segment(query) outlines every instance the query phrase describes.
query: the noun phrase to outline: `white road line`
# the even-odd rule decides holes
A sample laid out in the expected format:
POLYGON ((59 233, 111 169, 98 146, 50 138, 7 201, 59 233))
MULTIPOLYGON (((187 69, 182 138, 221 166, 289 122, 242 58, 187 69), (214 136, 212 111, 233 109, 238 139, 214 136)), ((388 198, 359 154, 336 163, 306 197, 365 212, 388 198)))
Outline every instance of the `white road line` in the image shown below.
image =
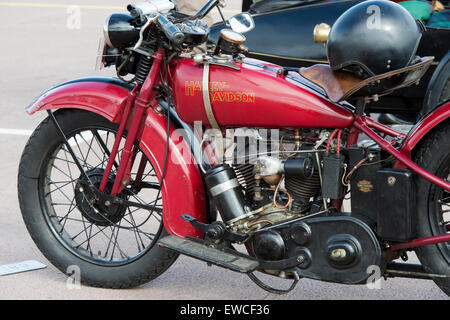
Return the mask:
POLYGON ((32 134, 33 130, 14 129, 12 129, 0 128, 0 135, 14 135, 25 136, 29 136, 32 134))
POLYGON ((93 5, 86 5, 72 4, 50 3, 30 3, 4 2, 0 2, 0 6, 13 7, 18 7, 41 8, 64 8, 73 7, 75 6, 84 9, 102 9, 115 10, 124 9, 124 7, 115 6, 93 5))

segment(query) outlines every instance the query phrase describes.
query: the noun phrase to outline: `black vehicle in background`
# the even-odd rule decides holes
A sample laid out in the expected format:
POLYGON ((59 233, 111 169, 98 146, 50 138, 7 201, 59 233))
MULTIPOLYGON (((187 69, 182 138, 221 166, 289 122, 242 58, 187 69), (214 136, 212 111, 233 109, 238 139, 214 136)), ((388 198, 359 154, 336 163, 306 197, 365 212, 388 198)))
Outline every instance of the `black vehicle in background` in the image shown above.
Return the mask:
MULTIPOLYGON (((264 0, 253 3, 249 0, 244 0, 242 9, 252 14, 256 27, 246 34, 246 45, 249 49, 248 56, 270 62, 287 67, 305 67, 319 63, 327 63, 326 48, 325 43, 316 43, 313 38, 313 30, 317 24, 324 23, 332 26, 339 16, 348 9, 362 1, 358 0, 264 0)), ((417 86, 402 89, 382 97, 376 102, 372 102, 367 105, 367 110, 372 113, 391 113, 398 117, 390 117, 387 121, 403 123, 404 119, 413 123, 420 114, 425 114, 444 101, 450 98, 450 28, 444 27, 426 26, 417 54, 421 56, 434 56, 435 60, 432 66, 417 86)), ((222 23, 212 26, 209 41, 215 44, 222 29, 227 27, 222 23)), ((446 9, 450 10, 448 1, 441 1, 446 9)))

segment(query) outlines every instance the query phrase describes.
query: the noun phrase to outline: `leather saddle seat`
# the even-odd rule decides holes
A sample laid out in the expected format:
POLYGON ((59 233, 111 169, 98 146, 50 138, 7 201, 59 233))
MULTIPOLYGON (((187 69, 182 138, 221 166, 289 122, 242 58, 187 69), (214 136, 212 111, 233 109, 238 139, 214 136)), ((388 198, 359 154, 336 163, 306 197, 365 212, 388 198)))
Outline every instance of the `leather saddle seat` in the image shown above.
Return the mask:
POLYGON ((347 71, 333 71, 329 65, 323 64, 317 64, 307 68, 301 68, 298 73, 309 81, 322 88, 330 100, 335 103, 348 100, 369 97, 376 95, 383 95, 418 82, 428 69, 435 57, 419 58, 419 61, 407 67, 365 79, 362 79, 347 71))

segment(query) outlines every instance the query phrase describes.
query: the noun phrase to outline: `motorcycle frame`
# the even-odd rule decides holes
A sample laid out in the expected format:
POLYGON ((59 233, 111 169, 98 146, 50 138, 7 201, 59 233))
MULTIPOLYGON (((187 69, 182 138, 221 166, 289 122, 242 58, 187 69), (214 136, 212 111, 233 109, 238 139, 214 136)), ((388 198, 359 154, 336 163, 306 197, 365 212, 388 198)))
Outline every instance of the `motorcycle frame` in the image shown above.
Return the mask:
MULTIPOLYGON (((163 129, 162 125, 149 124, 149 115, 158 114, 161 118, 165 118, 158 110, 159 106, 154 88, 161 85, 161 79, 157 76, 166 72, 162 67, 165 63, 164 52, 160 49, 152 56, 153 64, 149 73, 143 84, 137 84, 132 90, 128 90, 126 99, 121 92, 116 92, 117 98, 122 97, 116 104, 122 115, 115 114, 113 110, 108 110, 106 114, 101 106, 79 106, 77 107, 101 114, 110 120, 119 123, 118 137, 114 144, 99 190, 103 193, 110 173, 118 152, 118 147, 124 131, 128 132, 111 194, 113 196, 118 195, 130 181, 130 172, 135 160, 134 150, 136 138, 150 152, 162 152, 161 148, 155 151, 150 151, 151 138, 145 131, 146 126, 155 125, 159 131, 163 129)), ((397 159, 396 168, 408 169, 425 179, 450 192, 450 184, 420 167, 411 160, 411 153, 418 143, 435 127, 448 119, 450 115, 450 101, 430 114, 416 126, 414 130, 407 136, 381 124, 362 114, 354 114, 354 122, 349 126, 341 129, 347 129, 349 133, 347 141, 347 147, 356 144, 361 133, 365 134, 374 141, 385 151, 397 159), (374 131, 374 129, 395 139, 389 142, 374 131), (399 150, 395 148, 401 141, 403 143, 399 150)), ((200 238, 204 235, 195 229, 179 217, 186 212, 179 212, 178 217, 172 211, 169 216, 163 216, 164 223, 169 233, 183 237, 190 236, 200 238)), ((387 249, 389 257, 394 258, 397 251, 427 245, 450 241, 450 234, 445 234, 401 243, 392 243, 387 249)), ((46 92, 27 109, 30 114, 40 110, 46 110, 63 108, 62 102, 53 104, 45 99, 51 99, 51 93, 46 92)), ((195 176, 202 174, 196 164, 197 173, 193 172, 192 166, 184 171, 193 173, 188 178, 186 183, 204 183, 195 176)), ((165 169, 159 168, 160 174, 158 175, 162 188, 170 188, 164 182, 164 175, 165 169)), ((205 209, 195 213, 197 220, 202 221, 206 220, 205 209)), ((198 195, 206 208, 206 196, 197 188, 198 195)), ((141 177, 145 167, 140 163, 137 177, 141 177)), ((72 93, 66 96, 67 102, 77 97, 72 93)), ((338 207, 343 200, 334 200, 338 207)), ((199 205, 189 203, 192 208, 199 205)), ((105 93, 96 93, 103 97, 105 93)), ((167 201, 177 201, 177 199, 170 199, 167 201)), ((167 110, 167 117, 171 110, 167 110)), ((90 92, 90 97, 95 95, 90 92)))
MULTIPOLYGON (((394 167, 402 169, 409 169, 421 177, 438 186, 450 192, 450 183, 430 173, 419 166, 410 159, 412 145, 411 140, 404 134, 396 131, 373 120, 368 117, 361 115, 355 115, 355 120, 351 129, 347 144, 348 146, 353 145, 357 142, 359 136, 362 132, 375 142, 385 151, 398 160, 394 167), (393 138, 392 142, 389 142, 372 130, 375 129, 393 138), (406 140, 406 143, 398 150, 393 146, 397 145, 399 140, 406 140)), ((395 243, 389 244, 386 248, 388 260, 395 259, 399 250, 408 249, 450 241, 450 233, 441 235, 412 240, 408 242, 400 243, 395 243)), ((435 126, 423 126, 422 121, 417 127, 423 129, 418 131, 412 130, 412 132, 418 134, 422 139, 426 133, 420 131, 431 130, 435 126)), ((436 124, 442 112, 437 112, 438 113, 430 118, 424 121, 436 124)), ((446 108, 450 107, 450 103, 448 103, 446 108)), ((447 114, 445 119, 449 118, 447 114)))

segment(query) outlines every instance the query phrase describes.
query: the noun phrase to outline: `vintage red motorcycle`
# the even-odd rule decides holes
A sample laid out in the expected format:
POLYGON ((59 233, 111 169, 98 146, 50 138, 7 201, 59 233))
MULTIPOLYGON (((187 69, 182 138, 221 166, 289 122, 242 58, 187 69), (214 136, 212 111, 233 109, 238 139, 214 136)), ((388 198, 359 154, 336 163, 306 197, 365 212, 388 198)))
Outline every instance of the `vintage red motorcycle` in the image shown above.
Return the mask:
MULTIPOLYGON (((446 102, 425 117, 407 133, 379 124, 364 114, 365 103, 354 106, 345 101, 360 96, 366 103, 387 92, 416 83, 433 61, 433 57, 423 57, 402 68, 363 79, 347 71, 334 71, 327 65, 293 69, 245 58, 245 37, 241 34, 254 26, 250 15, 240 14, 227 21, 231 29, 222 31, 220 41, 214 46, 203 47, 210 29, 200 19, 216 7, 220 10, 222 1, 211 0, 194 16, 183 15, 169 0, 152 0, 127 6, 130 14, 112 14, 105 23, 105 45, 101 54, 103 65, 116 65, 118 79, 88 78, 64 83, 46 91, 27 108, 29 115, 46 109, 48 116, 34 132, 24 150, 20 165, 18 183, 20 204, 25 223, 34 241, 49 261, 63 272, 73 265, 79 266, 83 284, 112 288, 124 288, 140 285, 161 275, 182 254, 247 275, 263 289, 278 294, 290 292, 302 277, 344 284, 366 284, 375 273, 380 276, 431 279, 450 295, 450 122, 450 102, 446 102), (283 290, 267 286, 255 275, 256 271, 293 281, 291 288, 283 290), (407 251, 416 251, 422 265, 399 263, 393 260, 408 259, 407 251), (348 197, 352 208, 345 208, 348 197)), ((368 1, 360 5, 376 5, 378 1, 368 1)))

